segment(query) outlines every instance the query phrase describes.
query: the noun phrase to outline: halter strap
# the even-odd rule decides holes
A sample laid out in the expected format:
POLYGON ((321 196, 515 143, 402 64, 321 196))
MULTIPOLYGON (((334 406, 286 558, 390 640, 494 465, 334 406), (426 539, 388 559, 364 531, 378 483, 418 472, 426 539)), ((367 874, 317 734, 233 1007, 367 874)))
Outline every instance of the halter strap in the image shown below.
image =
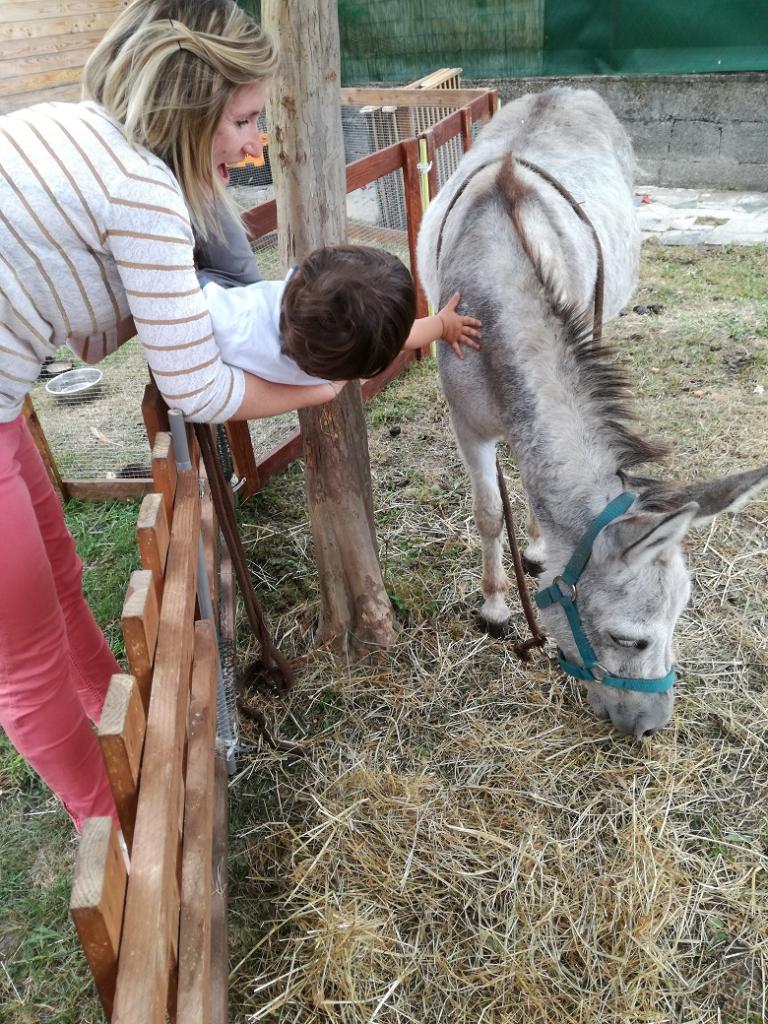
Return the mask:
POLYGON ((636 495, 631 492, 624 492, 609 503, 592 522, 578 543, 562 574, 556 577, 551 585, 534 595, 538 608, 545 608, 557 603, 561 606, 567 618, 582 661, 581 666, 567 660, 562 650, 558 647, 558 660, 561 667, 568 675, 587 682, 596 682, 610 687, 641 692, 664 692, 674 685, 676 677, 674 668, 664 677, 649 679, 612 676, 598 663, 596 655, 586 635, 577 607, 577 594, 576 585, 591 555, 594 542, 601 531, 611 522, 626 512, 635 501, 636 495))

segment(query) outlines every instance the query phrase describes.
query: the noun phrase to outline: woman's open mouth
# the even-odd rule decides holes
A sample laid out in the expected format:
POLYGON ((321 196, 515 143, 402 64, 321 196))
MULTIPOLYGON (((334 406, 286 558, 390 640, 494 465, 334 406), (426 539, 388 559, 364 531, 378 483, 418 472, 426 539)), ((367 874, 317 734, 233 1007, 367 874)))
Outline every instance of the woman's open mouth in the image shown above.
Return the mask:
POLYGON ((217 167, 217 172, 219 176, 225 183, 229 181, 229 173, 228 169, 227 164, 223 163, 219 163, 217 167))

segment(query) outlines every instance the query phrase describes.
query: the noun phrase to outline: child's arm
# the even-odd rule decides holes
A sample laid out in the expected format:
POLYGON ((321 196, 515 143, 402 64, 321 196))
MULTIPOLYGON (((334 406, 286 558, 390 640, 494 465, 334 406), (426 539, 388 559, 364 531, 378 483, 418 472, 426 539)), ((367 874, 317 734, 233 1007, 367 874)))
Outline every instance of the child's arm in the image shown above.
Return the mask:
POLYGON ((242 402, 232 419, 237 420, 266 418, 282 413, 325 403, 336 397, 347 382, 343 381, 330 382, 314 385, 289 385, 270 382, 253 374, 245 372, 245 390, 242 402))
POLYGON ((462 359, 461 344, 477 349, 481 348, 476 339, 480 338, 481 321, 457 313, 456 308, 460 300, 460 293, 456 292, 437 314, 416 320, 404 345, 404 349, 417 349, 441 339, 450 345, 458 357, 462 359))

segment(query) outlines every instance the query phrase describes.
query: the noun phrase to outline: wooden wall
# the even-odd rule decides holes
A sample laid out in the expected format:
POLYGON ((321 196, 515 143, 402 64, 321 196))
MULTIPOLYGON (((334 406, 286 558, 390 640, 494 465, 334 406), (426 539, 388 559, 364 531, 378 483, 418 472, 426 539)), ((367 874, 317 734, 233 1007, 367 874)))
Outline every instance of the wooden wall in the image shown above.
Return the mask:
POLYGON ((128 5, 129 0, 0 0, 0 114, 39 102, 54 100, 77 100, 80 96, 80 81, 83 67, 88 56, 121 9, 128 5))

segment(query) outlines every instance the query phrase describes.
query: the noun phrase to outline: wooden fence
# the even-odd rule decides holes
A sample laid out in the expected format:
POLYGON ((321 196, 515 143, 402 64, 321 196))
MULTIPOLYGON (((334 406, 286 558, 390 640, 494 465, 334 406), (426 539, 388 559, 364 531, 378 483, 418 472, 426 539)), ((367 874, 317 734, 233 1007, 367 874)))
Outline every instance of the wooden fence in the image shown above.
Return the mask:
POLYGON ((127 876, 112 818, 92 818, 83 823, 70 908, 107 1019, 115 1024, 164 1024, 166 1012, 175 1024, 226 1024, 228 971, 226 919, 227 773, 224 753, 216 751, 216 690, 218 654, 212 622, 195 620, 199 541, 203 537, 207 573, 219 606, 223 633, 231 637, 234 627, 233 587, 228 560, 222 559, 221 587, 217 587, 215 543, 218 532, 205 475, 193 451, 193 468, 177 471, 169 433, 158 432, 151 457, 155 490, 144 497, 136 529, 142 569, 132 573, 121 618, 130 674, 112 677, 98 733, 132 865, 127 876))

